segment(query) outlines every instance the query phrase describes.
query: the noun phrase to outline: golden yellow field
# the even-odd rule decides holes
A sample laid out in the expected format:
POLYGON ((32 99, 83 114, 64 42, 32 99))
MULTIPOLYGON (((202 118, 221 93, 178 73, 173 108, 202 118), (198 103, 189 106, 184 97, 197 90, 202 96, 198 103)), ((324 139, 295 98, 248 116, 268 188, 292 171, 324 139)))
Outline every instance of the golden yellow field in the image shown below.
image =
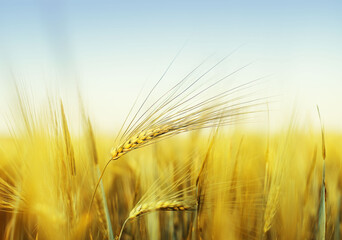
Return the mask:
POLYGON ((164 113, 155 119, 156 111, 140 126, 113 142, 113 136, 96 134, 86 113, 81 109, 80 134, 73 134, 61 102, 38 114, 19 98, 20 117, 13 120, 14 129, 11 137, 0 138, 0 239, 227 239, 340 239, 341 183, 342 135, 319 129, 302 128, 294 121, 282 130, 274 132, 246 129, 237 124, 239 119, 231 120, 230 116, 238 116, 248 109, 239 104, 235 110, 231 103, 227 116, 222 110, 218 113, 213 110, 221 106, 218 102, 206 109, 206 104, 181 116, 182 111, 172 115, 164 113), (109 163, 100 182, 101 172, 109 163))
POLYGON ((60 0, 0 0, 0 240, 342 240, 342 90, 342 0, 326 1, 284 1, 174 0, 170 1, 60 0))

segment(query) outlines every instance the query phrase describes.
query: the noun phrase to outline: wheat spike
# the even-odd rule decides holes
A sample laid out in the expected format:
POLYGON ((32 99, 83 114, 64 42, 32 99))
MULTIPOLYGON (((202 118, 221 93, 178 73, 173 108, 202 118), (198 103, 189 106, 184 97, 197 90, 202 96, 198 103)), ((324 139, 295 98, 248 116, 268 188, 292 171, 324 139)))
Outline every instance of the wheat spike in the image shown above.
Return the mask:
POLYGON ((185 165, 181 167, 177 166, 172 174, 165 174, 164 177, 160 177, 153 183, 136 204, 130 212, 128 217, 125 221, 121 228, 119 238, 120 240, 124 227, 127 222, 136 218, 144 214, 156 211, 197 211, 196 189, 195 185, 192 185, 179 190, 178 191, 178 187, 180 187, 191 180, 191 176, 188 171, 193 162, 189 160, 185 165), (172 181, 175 175, 180 176, 176 181, 172 181))
MULTIPOLYGON (((128 115, 118 135, 120 140, 111 152, 111 160, 116 160, 131 150, 138 148, 151 143, 156 139, 194 130, 213 127, 234 123, 257 111, 256 107, 264 103, 265 98, 256 98, 250 89, 258 84, 263 77, 255 79, 227 90, 221 91, 216 95, 204 97, 205 94, 223 81, 243 70, 247 65, 237 68, 228 74, 213 82, 208 81, 199 85, 201 80, 205 81, 205 77, 216 67, 228 57, 225 57, 208 69, 198 77, 188 83, 189 85, 182 89, 181 88, 194 73, 203 63, 198 66, 189 73, 180 81, 149 106, 145 106, 148 99, 156 87, 165 75, 172 63, 172 62, 163 75, 142 102, 138 110, 132 118, 122 135, 121 131, 129 118, 128 115), (144 106, 148 109, 144 112, 140 113, 144 106)), ((133 106, 129 113, 133 112, 133 106)), ((140 102, 136 100, 135 103, 140 102)))
POLYGON ((68 127, 67 120, 65 114, 63 104, 61 100, 60 105, 62 122, 62 126, 64 137, 66 149, 67 157, 69 161, 71 174, 73 176, 77 175, 76 174, 76 169, 74 152, 68 127))
POLYGON ((192 211, 196 210, 197 206, 196 205, 198 204, 189 204, 179 201, 176 200, 172 201, 163 201, 153 202, 142 204, 140 204, 133 208, 129 215, 128 219, 133 219, 147 213, 155 211, 192 211))
POLYGON ((128 152, 141 146, 145 144, 149 141, 153 139, 155 139, 172 131, 172 128, 167 126, 163 126, 165 127, 152 129, 147 131, 143 131, 117 147, 111 152, 112 158, 112 160, 116 160, 128 152))
POLYGON ((90 205, 89 210, 90 211, 97 189, 104 174, 110 162, 118 159, 127 153, 133 150, 153 143, 158 140, 185 132, 201 129, 232 124, 247 118, 253 113, 262 111, 256 107, 263 105, 265 98, 255 98, 255 94, 251 94, 250 89, 263 78, 258 78, 230 89, 223 91, 216 95, 209 97, 203 99, 203 95, 219 83, 235 74, 245 68, 248 65, 238 68, 227 75, 208 85, 196 86, 199 80, 205 77, 207 73, 213 69, 225 59, 222 59, 203 74, 192 82, 185 89, 178 92, 179 88, 191 74, 193 70, 184 78, 152 104, 139 116, 139 112, 145 104, 147 99, 161 79, 157 82, 141 105, 139 109, 131 120, 123 134, 118 133, 122 136, 111 152, 111 158, 105 166, 96 185, 90 205))

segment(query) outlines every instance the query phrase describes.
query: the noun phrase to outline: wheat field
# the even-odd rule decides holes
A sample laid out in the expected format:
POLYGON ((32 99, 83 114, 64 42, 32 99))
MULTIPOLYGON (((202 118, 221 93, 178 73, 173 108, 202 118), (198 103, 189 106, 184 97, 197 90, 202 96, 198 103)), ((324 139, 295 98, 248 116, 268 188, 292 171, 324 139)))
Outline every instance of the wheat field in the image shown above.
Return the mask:
POLYGON ((268 108, 268 99, 243 94, 255 82, 243 83, 236 87, 211 96, 203 96, 203 90, 194 95, 187 95, 188 88, 182 86, 183 80, 158 99, 139 117, 133 113, 113 142, 111 134, 97 134, 81 100, 79 110, 81 117, 78 134, 72 129, 62 101, 48 99, 48 106, 38 109, 18 90, 17 117, 13 119, 10 136, 0 137, 0 239, 340 239, 341 183, 342 135, 332 131, 325 131, 323 121, 320 129, 300 126, 293 118, 285 128, 275 131, 254 131, 238 124, 246 120, 254 120, 254 113, 273 114, 268 108))
POLYGON ((342 31, 342 1, 214 1, 176 0, 170 1, 0 0, 0 240, 342 240, 342 123, 342 31))

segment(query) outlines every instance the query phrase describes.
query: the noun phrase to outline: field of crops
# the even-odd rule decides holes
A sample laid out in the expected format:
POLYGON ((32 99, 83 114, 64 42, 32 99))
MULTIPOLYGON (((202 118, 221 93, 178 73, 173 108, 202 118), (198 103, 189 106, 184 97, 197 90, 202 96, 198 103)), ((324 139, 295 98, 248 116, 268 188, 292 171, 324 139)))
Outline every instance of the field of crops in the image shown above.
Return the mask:
POLYGON ((285 127, 276 131, 255 131, 238 124, 246 119, 253 120, 251 113, 270 114, 264 100, 242 98, 239 94, 247 85, 242 84, 236 88, 233 97, 231 88, 227 94, 218 94, 195 101, 185 95, 182 87, 170 92, 155 102, 138 118, 133 112, 114 142, 114 136, 97 133, 81 103, 78 135, 72 128, 62 102, 50 100, 49 107, 37 110, 18 94, 18 115, 13 120, 12 135, 0 138, 0 239, 235 239, 340 239, 341 187, 342 135, 324 129, 324 122, 320 129, 303 126, 294 119, 285 127))

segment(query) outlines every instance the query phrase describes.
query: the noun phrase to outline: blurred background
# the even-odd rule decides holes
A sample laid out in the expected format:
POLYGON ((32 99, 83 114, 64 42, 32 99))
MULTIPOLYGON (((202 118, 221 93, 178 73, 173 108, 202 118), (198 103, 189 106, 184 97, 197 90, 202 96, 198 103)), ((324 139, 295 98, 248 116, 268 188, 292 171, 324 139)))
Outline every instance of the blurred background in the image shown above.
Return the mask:
POLYGON ((342 131, 342 93, 342 1, 334 1, 181 1, 164 2, 156 1, 21 1, 0 1, 0 134, 7 134, 13 106, 16 98, 14 80, 38 106, 46 104, 48 97, 61 96, 67 109, 68 114, 77 121, 78 115, 78 92, 80 92, 97 131, 112 133, 122 122, 138 94, 146 95, 160 77, 176 55, 180 52, 172 66, 154 94, 159 95, 183 77, 205 59, 209 57, 207 64, 202 68, 203 72, 228 54, 228 59, 213 72, 212 78, 229 73, 240 67, 252 63, 224 82, 222 87, 229 89, 234 81, 242 83, 264 76, 269 76, 262 89, 265 96, 276 96, 270 109, 271 127, 276 129, 286 124, 293 114, 304 124, 318 122, 316 104, 320 107, 323 120, 326 127, 335 131, 342 131))

